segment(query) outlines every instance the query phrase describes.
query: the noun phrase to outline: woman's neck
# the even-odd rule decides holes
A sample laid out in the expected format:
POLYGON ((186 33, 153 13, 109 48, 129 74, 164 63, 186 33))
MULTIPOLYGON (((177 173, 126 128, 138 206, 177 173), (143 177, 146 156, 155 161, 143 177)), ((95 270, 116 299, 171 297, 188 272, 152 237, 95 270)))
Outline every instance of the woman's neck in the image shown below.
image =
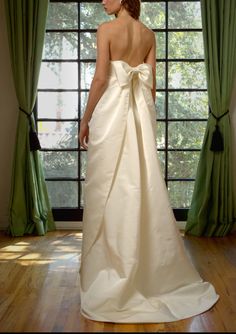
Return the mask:
POLYGON ((121 6, 120 10, 116 13, 116 18, 131 18, 130 14, 128 12, 125 8, 121 6))

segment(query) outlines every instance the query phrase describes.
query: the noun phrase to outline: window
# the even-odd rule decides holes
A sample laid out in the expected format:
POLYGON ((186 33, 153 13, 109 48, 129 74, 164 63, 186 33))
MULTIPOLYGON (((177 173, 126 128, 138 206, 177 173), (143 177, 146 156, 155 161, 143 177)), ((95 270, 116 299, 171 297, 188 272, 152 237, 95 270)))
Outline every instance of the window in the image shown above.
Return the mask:
MULTIPOLYGON (((44 163, 46 179, 54 214, 56 220, 77 220, 82 218, 83 198, 83 191, 86 163, 86 152, 78 147, 77 136, 79 128, 79 124, 86 102, 90 85, 95 69, 96 47, 96 28, 101 22, 111 19, 104 12, 100 1, 63 1, 51 0, 49 8, 43 58, 40 75, 37 104, 37 125, 42 148, 41 152, 44 163)), ((185 220, 187 211, 191 201, 197 165, 208 115, 208 103, 206 85, 200 5, 200 0, 182 1, 142 1, 141 21, 155 32, 157 43, 157 146, 158 152, 171 201, 177 220, 185 220)))

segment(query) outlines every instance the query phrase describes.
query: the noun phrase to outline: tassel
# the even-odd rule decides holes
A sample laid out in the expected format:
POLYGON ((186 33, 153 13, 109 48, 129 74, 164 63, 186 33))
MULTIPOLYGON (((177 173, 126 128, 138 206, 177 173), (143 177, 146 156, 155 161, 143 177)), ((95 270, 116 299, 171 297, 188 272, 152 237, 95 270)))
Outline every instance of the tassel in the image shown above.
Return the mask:
POLYGON ((224 150, 224 144, 222 135, 219 129, 219 127, 216 123, 215 130, 212 135, 212 140, 210 150, 215 152, 219 152, 224 150))
POLYGON ((32 126, 30 126, 29 137, 30 151, 36 151, 41 149, 41 147, 37 134, 33 129, 32 126))
POLYGON ((41 149, 41 146, 36 131, 34 131, 32 126, 31 119, 32 111, 29 115, 23 108, 19 107, 19 110, 23 112, 27 117, 29 122, 30 129, 29 134, 29 139, 30 151, 36 151, 41 149))

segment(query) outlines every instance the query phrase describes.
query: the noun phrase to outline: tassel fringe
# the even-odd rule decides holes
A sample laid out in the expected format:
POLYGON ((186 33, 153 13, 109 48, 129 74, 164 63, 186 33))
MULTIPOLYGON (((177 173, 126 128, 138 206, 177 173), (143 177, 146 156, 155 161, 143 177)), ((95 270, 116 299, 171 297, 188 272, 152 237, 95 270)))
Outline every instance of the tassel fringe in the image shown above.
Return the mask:
POLYGON ((36 151, 41 149, 41 146, 36 132, 34 131, 33 130, 31 126, 30 125, 29 137, 30 151, 36 151))
POLYGON ((219 152, 224 150, 224 144, 223 137, 219 129, 219 127, 216 123, 215 129, 212 135, 212 140, 210 150, 215 152, 219 152))
POLYGON ((220 152, 224 151, 224 141, 223 136, 219 129, 218 123, 221 119, 222 118, 229 113, 229 111, 228 109, 225 113, 218 117, 210 110, 210 114, 215 118, 216 122, 215 129, 212 135, 212 140, 210 148, 211 151, 216 152, 220 152))
POLYGON ((30 128, 29 133, 29 139, 30 151, 36 151, 41 149, 41 147, 38 136, 36 131, 34 131, 32 125, 31 121, 31 117, 32 111, 31 114, 28 114, 23 108, 19 107, 20 112, 21 111, 27 116, 29 123, 30 128))

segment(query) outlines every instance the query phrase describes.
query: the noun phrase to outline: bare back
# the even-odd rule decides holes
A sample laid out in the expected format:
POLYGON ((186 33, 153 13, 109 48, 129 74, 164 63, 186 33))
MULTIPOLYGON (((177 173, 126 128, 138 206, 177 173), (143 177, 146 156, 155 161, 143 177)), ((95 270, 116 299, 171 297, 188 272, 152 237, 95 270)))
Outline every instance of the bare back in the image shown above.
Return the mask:
POLYGON ((143 63, 146 63, 152 66, 153 82, 152 89, 151 89, 154 102, 156 97, 156 47, 155 36, 152 30, 148 29, 144 24, 139 21, 134 19, 124 11, 125 16, 116 18, 115 20, 101 24, 98 28, 97 33, 97 54, 95 74, 91 84, 89 96, 85 112, 82 120, 80 124, 80 143, 83 148, 87 149, 87 145, 89 130, 88 123, 97 104, 102 95, 106 91, 108 80, 110 73, 110 61, 122 60, 131 66, 135 67, 143 63))
POLYGON ((152 93, 154 101, 156 97, 156 47, 155 36, 152 30, 148 29, 144 24, 139 21, 134 19, 125 11, 123 11, 123 15, 109 22, 105 22, 100 25, 97 30, 97 51, 96 68, 94 77, 91 86, 101 85, 103 87, 101 93, 97 88, 92 90, 97 97, 90 99, 88 105, 89 110, 93 110, 107 84, 110 71, 110 61, 122 60, 133 67, 137 66, 143 63, 146 63, 152 66, 153 78, 153 84, 152 93))
POLYGON ((127 18, 118 18, 110 22, 109 23, 109 30, 110 52, 110 60, 122 60, 126 62, 131 66, 136 66, 144 62, 147 58, 150 51, 153 46, 153 38, 154 40, 153 32, 149 29, 141 22, 132 18, 131 16, 127 18))

